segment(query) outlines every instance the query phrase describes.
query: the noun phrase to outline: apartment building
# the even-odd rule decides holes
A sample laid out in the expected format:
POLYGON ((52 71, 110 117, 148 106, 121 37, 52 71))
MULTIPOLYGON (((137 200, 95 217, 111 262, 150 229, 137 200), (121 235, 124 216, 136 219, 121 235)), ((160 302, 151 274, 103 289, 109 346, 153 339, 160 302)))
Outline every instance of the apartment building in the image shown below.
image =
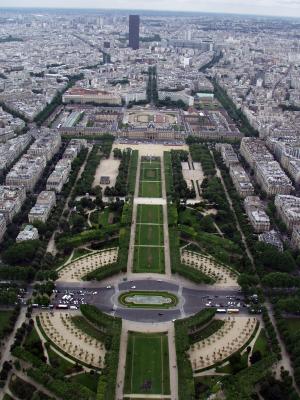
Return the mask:
POLYGON ((283 250, 283 244, 281 240, 280 234, 277 231, 273 230, 269 230, 271 231, 267 231, 260 234, 258 236, 259 241, 273 246, 277 248, 278 250, 282 252, 283 250))
POLYGON ((45 156, 36 156, 28 154, 25 154, 13 167, 7 175, 6 178, 6 184, 13 186, 24 186, 27 191, 33 191, 36 184, 40 178, 46 166, 47 161, 45 156))
POLYGON ((20 155, 26 148, 29 145, 32 138, 30 134, 25 134, 9 140, 5 143, 4 144, 0 144, 0 172, 4 172, 20 155))
POLYGON ((20 211, 23 204, 26 198, 26 191, 24 186, 15 187, 0 185, 0 213, 4 216, 6 223, 10 223, 15 215, 20 211))
POLYGON ((23 230, 20 231, 16 239, 17 244, 18 243, 23 241, 32 240, 37 240, 39 237, 38 230, 32 225, 26 225, 23 230))
POLYGON ((254 193, 254 188, 246 172, 243 167, 239 164, 234 164, 230 166, 229 172, 234 185, 239 195, 243 198, 247 196, 252 196, 254 193))
POLYGON ((300 226, 294 226, 293 229, 292 233, 291 242, 292 247, 297 248, 295 249, 300 249, 300 226))
POLYGON ((56 202, 56 197, 54 192, 52 191, 42 191, 39 195, 36 202, 35 206, 31 209, 28 215, 28 219, 30 223, 34 223, 35 221, 39 221, 45 223, 48 219, 50 215, 52 208, 55 206, 56 202))
POLYGON ((0 240, 1 242, 3 238, 6 231, 6 221, 5 217, 1 212, 0 214, 0 240))
POLYGON ((56 165, 54 170, 48 178, 46 185, 46 190, 50 191, 52 190, 56 192, 56 193, 60 193, 64 185, 67 181, 71 170, 71 160, 67 159, 60 159, 56 165))
POLYGON ((231 165, 239 164, 239 161, 237 155, 234 150, 231 144, 225 144, 221 143, 216 145, 216 149, 220 151, 221 153, 222 158, 227 168, 230 168, 231 165))
POLYGON ((264 209, 263 205, 259 197, 257 196, 247 196, 244 201, 244 207, 251 224, 253 227, 256 233, 260 233, 271 230, 270 229, 270 220, 264 209))
POLYGON ((118 105, 122 105, 122 100, 120 95, 110 92, 103 90, 94 89, 76 88, 72 88, 65 92, 62 99, 64 103, 94 103, 101 104, 118 105))
POLYGON ((63 157, 63 159, 70 159, 71 161, 75 159, 82 148, 86 148, 87 146, 87 140, 85 139, 71 139, 67 147, 64 152, 63 157))
POLYGON ((277 161, 262 161, 256 163, 255 168, 256 179, 258 183, 264 192, 269 196, 280 194, 289 194, 293 188, 291 181, 281 168, 277 161))
POLYGON ((273 161, 274 158, 267 148, 264 141, 260 139, 249 137, 245 137, 241 139, 240 151, 241 155, 245 158, 246 161, 253 170, 256 163, 273 161))
POLYGON ((295 196, 287 195, 277 195, 275 198, 275 204, 277 212, 279 216, 282 220, 288 229, 288 230, 292 231, 293 227, 300 225, 300 198, 295 196))
POLYGON ((47 161, 51 160, 54 155, 58 152, 61 145, 61 135, 55 131, 49 131, 44 134, 44 135, 37 138, 35 142, 31 145, 27 153, 33 156, 43 156, 45 157, 47 161))

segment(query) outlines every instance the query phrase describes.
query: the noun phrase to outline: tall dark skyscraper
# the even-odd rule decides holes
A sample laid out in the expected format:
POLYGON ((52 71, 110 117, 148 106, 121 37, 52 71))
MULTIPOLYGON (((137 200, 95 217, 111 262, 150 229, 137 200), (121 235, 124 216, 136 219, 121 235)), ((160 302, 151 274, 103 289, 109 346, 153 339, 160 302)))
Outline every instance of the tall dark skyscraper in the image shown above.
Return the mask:
POLYGON ((134 50, 140 49, 139 48, 139 32, 140 20, 140 16, 138 15, 130 15, 129 18, 129 47, 130 47, 134 50))

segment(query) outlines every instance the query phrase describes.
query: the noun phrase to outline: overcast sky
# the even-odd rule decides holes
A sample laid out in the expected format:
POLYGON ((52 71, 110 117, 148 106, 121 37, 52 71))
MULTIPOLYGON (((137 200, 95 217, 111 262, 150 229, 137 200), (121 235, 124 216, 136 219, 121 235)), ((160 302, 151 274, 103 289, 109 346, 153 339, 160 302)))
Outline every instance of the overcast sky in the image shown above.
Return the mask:
POLYGON ((150 0, 112 0, 108 2, 107 0, 16 0, 0 0, 0 7, 53 7, 76 8, 105 8, 128 9, 132 8, 137 9, 167 10, 216 12, 237 13, 269 15, 286 16, 291 16, 300 17, 300 0, 150 0))

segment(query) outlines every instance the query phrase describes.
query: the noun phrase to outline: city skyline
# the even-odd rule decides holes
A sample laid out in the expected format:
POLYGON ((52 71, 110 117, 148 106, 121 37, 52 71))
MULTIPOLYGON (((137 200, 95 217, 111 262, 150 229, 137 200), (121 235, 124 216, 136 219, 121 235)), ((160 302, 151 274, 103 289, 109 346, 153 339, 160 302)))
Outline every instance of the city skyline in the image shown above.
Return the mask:
MULTIPOLYGON (((138 10, 169 11, 203 12, 218 13, 227 13, 253 15, 280 16, 287 17, 300 17, 300 0, 256 0, 247 4, 233 0, 229 1, 225 0, 211 0, 208 4, 200 3, 194 0, 182 1, 184 0, 176 0, 171 2, 168 0, 152 0, 150 8, 147 3, 141 4, 141 2, 134 0, 125 1, 123 0, 114 0, 110 5, 109 9, 114 9, 127 10, 134 9, 138 10)), ((16 7, 25 8, 61 8, 61 2, 45 0, 41 2, 36 0, 29 0, 25 1, 17 0, 12 0, 9 5, 10 8, 16 7)), ((64 2, 63 8, 81 8, 85 9, 89 8, 108 9, 107 4, 103 1, 89 0, 84 2, 81 0, 76 0, 72 1, 68 0, 64 2)), ((9 7, 6 1, 0 0, 0 7, 9 7)))

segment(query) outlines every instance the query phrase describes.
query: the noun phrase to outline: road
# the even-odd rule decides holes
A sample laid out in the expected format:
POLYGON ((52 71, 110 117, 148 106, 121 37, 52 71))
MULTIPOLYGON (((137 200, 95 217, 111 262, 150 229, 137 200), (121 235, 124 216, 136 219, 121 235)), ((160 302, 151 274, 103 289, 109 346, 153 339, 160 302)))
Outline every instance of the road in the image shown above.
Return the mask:
POLYGON ((67 293, 72 293, 72 300, 67 304, 78 307, 82 304, 86 303, 95 305, 102 311, 122 318, 129 321, 149 323, 164 322, 186 317, 192 315, 201 310, 210 306, 214 306, 220 308, 238 308, 239 303, 240 307, 240 314, 248 314, 247 308, 243 306, 243 298, 241 293, 236 290, 230 289, 219 289, 215 288, 214 290, 202 288, 192 288, 186 287, 181 284, 177 284, 172 281, 148 279, 125 282, 120 282, 109 288, 98 282, 98 287, 89 288, 61 283, 56 285, 59 292, 52 303, 55 307, 65 301, 61 298, 67 293), (118 301, 119 294, 129 291, 136 291, 134 290, 166 291, 175 294, 179 300, 177 306, 173 308, 160 310, 156 309, 132 308, 128 308, 122 305, 118 301))

